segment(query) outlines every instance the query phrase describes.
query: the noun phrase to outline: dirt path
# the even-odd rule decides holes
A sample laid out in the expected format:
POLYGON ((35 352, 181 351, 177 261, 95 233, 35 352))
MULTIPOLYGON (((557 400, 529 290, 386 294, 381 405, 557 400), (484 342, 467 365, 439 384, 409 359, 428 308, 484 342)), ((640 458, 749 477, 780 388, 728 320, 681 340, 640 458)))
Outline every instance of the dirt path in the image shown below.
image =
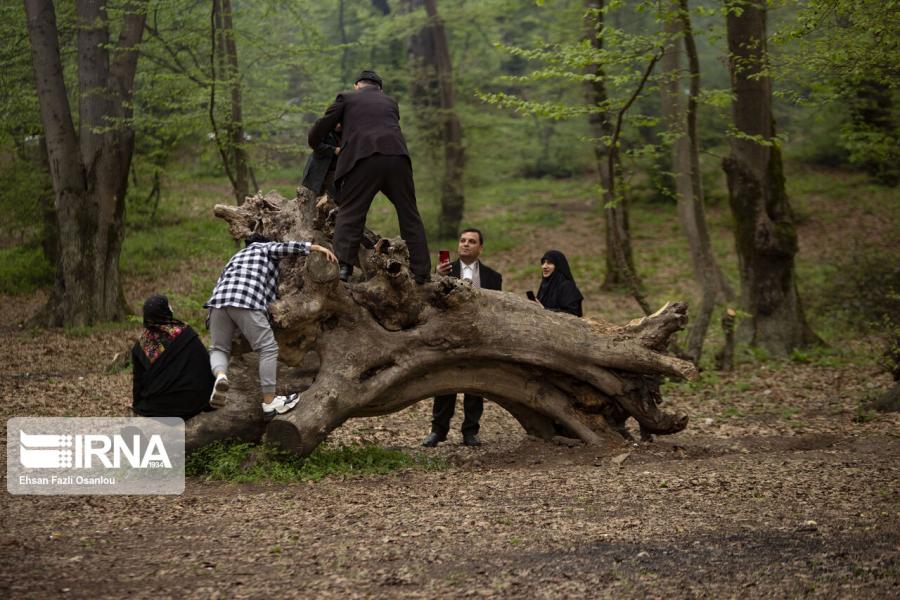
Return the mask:
MULTIPOLYGON (((535 597, 726 597, 789 596, 895 598, 898 548, 897 481, 900 444, 895 437, 806 436, 787 443, 783 437, 736 438, 726 446, 717 438, 696 436, 677 446, 667 441, 636 449, 620 466, 585 449, 560 449, 513 434, 514 442, 473 451, 464 463, 442 472, 407 472, 385 477, 325 481, 314 484, 251 486, 190 481, 183 497, 5 498, 0 591, 6 597, 199 597, 459 597, 468 596, 535 597)), ((444 452, 458 456, 461 449, 445 447, 444 452)))
MULTIPOLYGON (((568 597, 895 597, 898 593, 900 420, 896 415, 858 418, 858 398, 885 376, 855 365, 747 364, 695 387, 677 386, 666 391, 672 409, 691 414, 692 424, 684 433, 605 456, 588 447, 563 448, 527 438, 508 414, 489 403, 482 421, 485 446, 474 450, 459 445, 459 432, 432 452, 450 465, 439 472, 411 470, 387 476, 330 479, 315 483, 258 486, 189 480, 185 494, 178 497, 18 497, 2 494, 0 546, 0 597, 433 597, 437 596, 568 597)), ((102 364, 121 346, 122 332, 96 332, 83 337, 5 328, 4 347, 17 349, 5 358, 0 386, 1 416, 30 415, 120 414, 128 402, 130 374, 105 374, 102 364)), ((430 403, 424 402, 390 417, 352 421, 331 436, 334 443, 371 442, 415 452, 428 427, 430 403)))

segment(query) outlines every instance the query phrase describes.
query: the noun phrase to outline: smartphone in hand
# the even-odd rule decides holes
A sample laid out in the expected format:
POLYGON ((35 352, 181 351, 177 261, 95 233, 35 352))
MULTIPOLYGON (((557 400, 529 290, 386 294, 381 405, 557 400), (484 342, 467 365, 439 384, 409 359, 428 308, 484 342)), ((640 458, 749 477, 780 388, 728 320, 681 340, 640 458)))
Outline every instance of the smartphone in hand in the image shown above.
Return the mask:
POLYGON ((527 298, 532 301, 536 300, 536 298, 534 292, 529 290, 526 293, 527 298))

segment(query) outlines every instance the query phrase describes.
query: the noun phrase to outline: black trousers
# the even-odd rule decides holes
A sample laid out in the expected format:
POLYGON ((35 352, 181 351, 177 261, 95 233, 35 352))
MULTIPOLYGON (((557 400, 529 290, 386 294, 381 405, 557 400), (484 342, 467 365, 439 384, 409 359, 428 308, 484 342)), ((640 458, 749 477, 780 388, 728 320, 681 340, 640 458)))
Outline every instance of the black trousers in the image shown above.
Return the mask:
MULTIPOLYGON (((436 396, 434 400, 431 431, 445 439, 449 431, 450 423, 455 411, 456 401, 456 394, 436 396)), ((461 429, 463 435, 471 434, 476 436, 480 428, 480 421, 483 411, 483 397, 465 394, 464 399, 464 419, 461 429)))
POLYGON ((431 263, 424 226, 417 208, 411 161, 407 156, 375 154, 358 161, 349 173, 341 178, 339 190, 339 208, 336 219, 334 239, 334 252, 341 262, 352 264, 357 262, 358 248, 363 236, 367 213, 377 192, 383 192, 393 204, 397 212, 401 236, 407 244, 410 256, 410 269, 414 275, 429 276, 431 269, 431 263))

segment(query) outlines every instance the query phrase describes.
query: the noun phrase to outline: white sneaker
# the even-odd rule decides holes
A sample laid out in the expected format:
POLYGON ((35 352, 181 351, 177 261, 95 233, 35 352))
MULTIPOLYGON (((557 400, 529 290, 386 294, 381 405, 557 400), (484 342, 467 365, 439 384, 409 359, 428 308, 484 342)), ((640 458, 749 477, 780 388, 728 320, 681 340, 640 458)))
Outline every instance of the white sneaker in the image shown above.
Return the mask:
POLYGON ((281 414, 286 413, 295 407, 299 403, 300 397, 300 393, 293 393, 284 398, 282 407, 276 407, 275 411, 281 414))
POLYGON ((226 394, 229 388, 229 382, 227 377, 224 373, 220 373, 216 378, 213 388, 213 390, 209 400, 210 405, 218 408, 224 406, 226 399, 226 394))
POLYGON ((262 403, 262 409, 265 414, 270 414, 274 413, 283 414, 294 408, 299 401, 299 393, 294 393, 287 396, 275 396, 270 403, 262 403))
POLYGON ((263 402, 261 405, 264 414, 273 414, 276 412, 276 408, 283 406, 285 398, 284 396, 275 396, 271 402, 267 403, 263 402))

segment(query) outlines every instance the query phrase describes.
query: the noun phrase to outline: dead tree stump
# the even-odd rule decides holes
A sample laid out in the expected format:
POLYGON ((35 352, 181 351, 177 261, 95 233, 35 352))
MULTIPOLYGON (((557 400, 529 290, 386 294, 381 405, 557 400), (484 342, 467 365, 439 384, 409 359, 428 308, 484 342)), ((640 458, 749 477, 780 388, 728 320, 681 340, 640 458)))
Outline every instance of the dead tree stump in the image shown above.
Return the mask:
MULTIPOLYGON (((695 378, 697 370, 691 363, 666 354, 669 337, 683 328, 687 320, 685 303, 669 303, 654 314, 621 326, 549 311, 513 294, 473 288, 468 282, 444 276, 424 285, 416 285, 409 274, 406 244, 399 239, 379 240, 373 248, 360 251, 364 274, 348 284, 339 280, 337 267, 318 254, 280 261, 279 299, 269 307, 279 345, 279 393, 303 391, 297 408, 266 423, 260 407, 256 367, 246 345, 236 345, 228 377, 233 381, 225 409, 199 415, 188 423, 187 442, 189 449, 226 437, 274 442, 305 456, 347 419, 390 414, 434 395, 461 392, 480 394, 508 410, 529 433, 548 440, 558 435, 579 438, 589 444, 610 446, 622 443, 625 419, 635 417, 644 433, 671 434, 683 430, 689 418, 659 410, 661 378, 695 378)), ((276 193, 251 197, 242 206, 216 205, 214 214, 227 221, 235 239, 256 231, 280 240, 308 240, 330 246, 331 229, 310 191, 300 187, 296 199, 286 200, 276 193)))

